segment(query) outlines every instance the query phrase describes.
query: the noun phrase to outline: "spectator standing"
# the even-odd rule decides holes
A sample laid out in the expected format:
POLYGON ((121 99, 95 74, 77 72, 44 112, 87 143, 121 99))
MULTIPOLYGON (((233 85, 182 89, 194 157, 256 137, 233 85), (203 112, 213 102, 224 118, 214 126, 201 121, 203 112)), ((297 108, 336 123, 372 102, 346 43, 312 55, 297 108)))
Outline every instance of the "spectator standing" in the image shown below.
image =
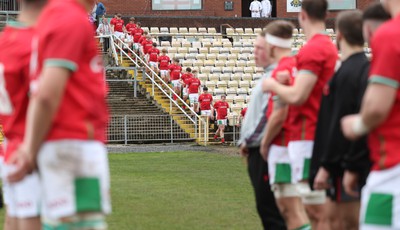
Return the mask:
MULTIPOLYGON (((98 35, 102 36, 111 35, 112 33, 112 29, 104 15, 103 15, 101 19, 101 21, 96 31, 98 35)), ((107 37, 103 37, 105 38, 101 38, 100 41, 103 45, 103 51, 106 52, 107 52, 110 46, 110 39, 107 37)))
POLYGON ((268 0, 262 0, 261 3, 262 7, 261 16, 262 17, 268 18, 271 17, 272 7, 271 2, 268 0))
POLYGON ((96 13, 95 11, 96 17, 96 21, 97 25, 100 25, 102 21, 103 16, 106 14, 106 8, 103 3, 96 0, 96 13))
POLYGON ((260 2, 256 0, 252 1, 254 2, 251 2, 249 10, 251 11, 251 17, 254 18, 260 18, 262 9, 262 6, 260 2))

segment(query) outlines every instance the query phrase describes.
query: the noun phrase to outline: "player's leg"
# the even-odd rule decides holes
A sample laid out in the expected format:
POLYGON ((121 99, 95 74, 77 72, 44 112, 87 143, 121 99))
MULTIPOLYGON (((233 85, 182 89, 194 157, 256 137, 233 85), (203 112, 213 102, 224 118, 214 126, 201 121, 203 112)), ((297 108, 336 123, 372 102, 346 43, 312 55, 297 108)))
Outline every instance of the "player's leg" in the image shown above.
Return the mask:
POLYGON ((105 219, 105 215, 111 211, 111 207, 109 193, 109 172, 107 154, 106 150, 103 144, 95 141, 69 141, 65 140, 44 144, 38 156, 38 160, 42 181, 44 197, 43 212, 43 229, 49 229, 104 230, 108 228, 105 219))
POLYGON ((7 182, 6 177, 10 172, 14 171, 15 166, 4 164, 2 167, 4 199, 7 206, 6 212, 7 211, 4 229, 10 229, 21 230, 25 229, 36 230, 41 230, 40 214, 41 188, 39 177, 37 172, 34 172, 28 175, 21 181, 11 184, 7 182))
MULTIPOLYGON (((359 217, 360 201, 358 197, 352 197, 346 193, 343 187, 342 180, 342 176, 334 176, 332 179, 332 187, 328 190, 328 194, 330 198, 328 199, 329 213, 329 220, 332 229, 345 230, 355 230, 359 228, 359 217)), ((365 183, 363 182, 365 178, 360 178, 360 187, 364 186, 365 183)), ((361 177, 365 177, 365 175, 360 175, 361 177)))
POLYGON ((269 179, 270 177, 271 188, 274 194, 279 209, 286 222, 288 229, 311 229, 310 223, 306 214, 300 195, 297 190, 297 186, 294 182, 294 177, 292 171, 291 163, 287 147, 271 145, 268 157, 269 179))
POLYGON ((316 230, 330 230, 328 207, 326 205, 326 192, 321 190, 311 190, 310 186, 308 182, 310 165, 313 146, 313 141, 294 141, 289 143, 289 154, 292 161, 292 165, 294 169, 295 179, 298 183, 297 184, 302 200, 312 225, 312 228, 316 230))
POLYGON ((220 135, 220 131, 222 126, 221 125, 221 120, 217 120, 217 126, 218 128, 214 136, 214 140, 217 140, 220 135))
POLYGON ((226 118, 223 123, 223 125, 221 125, 220 130, 221 143, 225 143, 224 133, 226 125, 226 118))
POLYGON ((198 103, 199 96, 198 94, 194 94, 193 102, 194 104, 194 110, 197 114, 199 111, 199 101, 198 103))
POLYGON ((17 230, 17 218, 11 217, 8 215, 7 214, 7 208, 4 210, 6 210, 5 219, 3 227, 4 230, 17 230))

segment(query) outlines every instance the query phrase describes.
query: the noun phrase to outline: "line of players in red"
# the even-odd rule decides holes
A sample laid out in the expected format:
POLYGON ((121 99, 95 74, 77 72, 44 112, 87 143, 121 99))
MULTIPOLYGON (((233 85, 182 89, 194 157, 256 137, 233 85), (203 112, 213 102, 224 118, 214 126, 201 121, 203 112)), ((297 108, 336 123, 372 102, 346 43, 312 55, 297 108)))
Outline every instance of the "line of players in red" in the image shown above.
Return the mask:
MULTIPOLYGON (((146 31, 141 28, 141 22, 135 23, 135 18, 131 17, 129 23, 125 24, 118 13, 110 22, 114 34, 122 39, 122 41, 144 58, 154 72, 160 75, 164 81, 171 84, 174 91, 177 95, 182 97, 185 102, 189 99, 189 103, 195 112, 214 120, 214 116, 216 113, 216 120, 218 128, 214 137, 214 141, 220 138, 222 143, 225 143, 224 132, 227 125, 227 118, 230 104, 226 102, 226 95, 223 95, 220 100, 213 104, 213 96, 208 93, 207 87, 203 87, 203 91, 200 95, 201 89, 201 83, 197 76, 197 71, 188 67, 184 73, 180 64, 180 60, 176 58, 170 59, 168 52, 165 48, 160 51, 157 47, 157 43, 153 42, 151 35, 146 31)), ((246 108, 241 111, 241 116, 244 117, 246 108)), ((173 99, 177 100, 175 94, 173 99)))

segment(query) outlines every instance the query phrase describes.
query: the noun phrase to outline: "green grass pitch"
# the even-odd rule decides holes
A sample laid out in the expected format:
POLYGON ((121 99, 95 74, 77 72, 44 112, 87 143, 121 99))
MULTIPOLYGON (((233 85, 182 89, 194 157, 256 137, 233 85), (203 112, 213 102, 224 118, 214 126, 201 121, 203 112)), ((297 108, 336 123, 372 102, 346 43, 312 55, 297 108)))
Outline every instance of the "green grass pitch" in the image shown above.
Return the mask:
MULTIPOLYGON (((108 218, 109 230, 116 230, 161 230, 197 229, 201 230, 232 229, 248 230, 261 229, 261 225, 256 212, 253 193, 244 163, 239 157, 205 152, 173 152, 171 153, 147 153, 113 154, 109 155, 111 173, 113 212, 108 218)), ((0 223, 4 222, 4 211, 1 211, 0 223)))

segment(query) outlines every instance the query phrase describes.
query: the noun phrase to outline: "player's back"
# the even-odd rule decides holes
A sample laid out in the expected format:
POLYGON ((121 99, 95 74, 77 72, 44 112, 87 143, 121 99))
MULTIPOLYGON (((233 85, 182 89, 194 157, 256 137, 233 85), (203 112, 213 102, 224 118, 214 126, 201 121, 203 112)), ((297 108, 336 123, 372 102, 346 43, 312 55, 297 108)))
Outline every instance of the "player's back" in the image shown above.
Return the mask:
POLYGON ((399 88, 400 76, 400 70, 399 66, 400 60, 400 44, 398 41, 400 34, 400 15, 382 25, 376 32, 371 42, 372 54, 370 76, 369 81, 372 83, 376 83, 392 87, 397 89, 397 94, 390 112, 384 122, 383 122, 371 132, 368 138, 371 155, 374 164, 373 169, 376 170, 384 169, 392 167, 400 163, 400 155, 398 152, 400 148, 400 134, 399 130, 400 126, 400 92, 399 88))
POLYGON ((25 128, 26 114, 29 101, 29 68, 31 53, 31 44, 34 31, 33 28, 27 27, 18 22, 11 22, 10 25, 6 26, 0 37, 0 102, 0 120, 2 120, 4 134, 8 141, 22 141, 25 128))
POLYGON ((47 140, 69 139, 91 139, 105 141, 105 134, 108 118, 108 114, 106 100, 107 87, 105 83, 104 70, 102 63, 103 61, 97 50, 97 45, 93 35, 93 28, 87 20, 87 13, 83 6, 75 0, 53 0, 47 5, 38 21, 37 44, 36 50, 38 58, 38 65, 34 77, 37 81, 44 66, 52 66, 64 68, 70 70, 71 74, 68 80, 61 103, 53 122, 52 127, 47 137, 47 140))
POLYGON ((297 68, 300 75, 303 71, 316 75, 317 80, 307 100, 300 106, 292 106, 291 124, 294 126, 291 138, 293 140, 313 140, 315 131, 322 93, 325 86, 333 75, 338 58, 337 50, 329 36, 322 34, 318 34, 313 36, 300 51, 296 58, 297 68))

